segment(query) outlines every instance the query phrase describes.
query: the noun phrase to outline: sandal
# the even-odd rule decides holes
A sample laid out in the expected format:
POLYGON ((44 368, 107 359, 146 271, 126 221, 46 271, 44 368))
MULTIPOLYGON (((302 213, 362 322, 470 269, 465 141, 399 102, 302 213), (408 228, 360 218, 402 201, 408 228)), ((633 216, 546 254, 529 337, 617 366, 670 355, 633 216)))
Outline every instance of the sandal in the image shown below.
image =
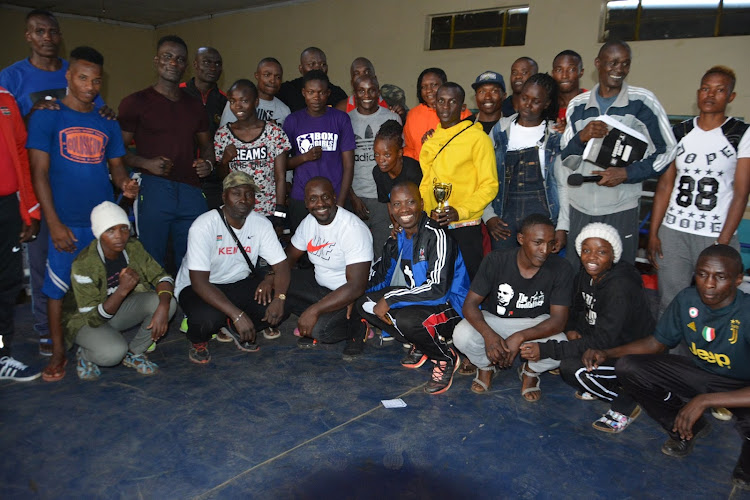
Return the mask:
POLYGON ((540 384, 540 374, 532 371, 528 371, 528 362, 524 362, 518 369, 518 373, 519 379, 523 382, 523 376, 531 377, 536 379, 536 383, 534 386, 521 390, 521 394, 527 402, 536 402, 542 398, 536 399, 532 399, 527 396, 531 393, 537 392, 541 393, 540 384))
POLYGON ((478 374, 477 368, 468 358, 464 358, 457 372, 460 375, 469 376, 473 375, 478 374))
POLYGON ((55 382, 63 379, 66 373, 66 368, 68 361, 66 357, 61 366, 54 367, 49 363, 42 372, 42 379, 47 382, 55 382))
POLYGON ((494 366, 487 370, 476 370, 476 375, 472 382, 471 387, 471 391, 476 394, 484 394, 488 393, 491 387, 492 379, 497 371, 494 366), (481 371, 491 371, 490 380, 488 384, 478 378, 481 371))
POLYGON ((606 414, 596 421, 591 424, 597 430, 610 433, 619 433, 623 431, 640 415, 641 411, 640 405, 636 407, 629 416, 617 412, 610 409, 606 414))
POLYGON ((265 339, 272 340, 279 338, 281 336, 281 332, 278 328, 270 327, 263 330, 263 336, 265 339))
POLYGON ((158 365, 147 358, 145 354, 135 354, 129 351, 128 351, 122 362, 123 365, 134 369, 141 375, 155 375, 158 371, 158 365))

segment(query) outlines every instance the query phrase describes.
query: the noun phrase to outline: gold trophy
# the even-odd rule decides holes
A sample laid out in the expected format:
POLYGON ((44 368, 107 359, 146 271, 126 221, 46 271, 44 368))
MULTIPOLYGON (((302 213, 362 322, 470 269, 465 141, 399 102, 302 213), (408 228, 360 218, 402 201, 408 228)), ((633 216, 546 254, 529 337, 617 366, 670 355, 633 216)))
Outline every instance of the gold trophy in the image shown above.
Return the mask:
POLYGON ((435 211, 440 213, 445 211, 445 207, 447 206, 447 202, 451 194, 452 190, 452 184, 450 183, 438 182, 436 177, 433 180, 433 193, 438 205, 435 211))

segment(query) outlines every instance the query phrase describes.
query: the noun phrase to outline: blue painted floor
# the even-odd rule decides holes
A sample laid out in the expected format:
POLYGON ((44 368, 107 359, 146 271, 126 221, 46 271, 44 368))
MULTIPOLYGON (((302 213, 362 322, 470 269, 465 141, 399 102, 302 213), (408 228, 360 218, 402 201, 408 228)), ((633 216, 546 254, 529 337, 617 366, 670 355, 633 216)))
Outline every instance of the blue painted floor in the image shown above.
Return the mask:
MULTIPOLYGON (((664 456, 659 449, 667 436, 644 414, 620 436, 597 432, 590 424, 608 408, 603 402, 580 402, 558 376, 542 376, 543 401, 534 404, 523 401, 515 370, 497 374, 491 394, 479 396, 469 392, 471 377, 456 376, 452 389, 439 397, 421 392, 429 374, 427 365, 415 371, 402 368, 398 362, 405 351, 395 342, 380 347, 369 341, 361 361, 347 363, 341 360, 342 344, 307 350, 297 349, 291 320, 284 324, 280 340, 261 340, 260 353, 241 353, 232 344, 210 343, 212 362, 200 367, 187 361, 188 342, 174 321, 169 334, 150 357, 162 367, 158 375, 146 378, 125 367, 103 368, 99 382, 78 381, 73 354, 62 382, 0 383, 0 445, 0 499, 120 498, 168 499, 209 498, 297 499, 470 498, 516 498, 657 499, 750 498, 750 493, 733 489, 730 477, 741 443, 731 423, 712 420, 712 433, 697 443, 693 455, 682 460, 664 456), (379 400, 401 397, 408 407, 385 410, 379 400)), ((17 307, 16 356, 26 362, 47 363, 37 354, 32 331, 29 305, 17 307)))

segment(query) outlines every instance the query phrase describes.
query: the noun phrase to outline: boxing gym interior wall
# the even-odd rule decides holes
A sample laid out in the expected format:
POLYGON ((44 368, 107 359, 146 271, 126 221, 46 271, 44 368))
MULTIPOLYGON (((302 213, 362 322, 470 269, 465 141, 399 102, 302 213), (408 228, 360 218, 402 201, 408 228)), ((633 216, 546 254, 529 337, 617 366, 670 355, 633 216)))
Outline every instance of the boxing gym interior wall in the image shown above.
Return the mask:
MULTIPOLYGON (((583 56, 585 71, 582 84, 589 89, 597 80, 593 62, 598 48, 605 2, 601 0, 533 0, 513 2, 493 0, 382 0, 377 3, 354 2, 347 0, 315 0, 224 14, 156 27, 109 23, 88 18, 59 16, 67 51, 82 43, 93 46, 104 53, 106 78, 103 94, 106 100, 116 106, 124 96, 149 84, 155 77, 152 61, 156 39, 168 33, 183 36, 192 52, 199 45, 212 45, 220 51, 224 60, 224 74, 220 84, 224 89, 239 77, 252 77, 257 60, 271 54, 283 63, 286 79, 298 77, 299 52, 307 46, 318 46, 327 53, 331 80, 349 92, 349 64, 356 56, 366 56, 372 60, 382 83, 396 84, 406 91, 408 106, 416 105, 416 78, 422 69, 433 66, 444 68, 450 78, 469 89, 477 74, 487 69, 499 71, 507 78, 512 63, 516 58, 527 55, 537 60, 542 71, 549 71, 555 54, 564 49, 574 49, 583 56), (519 5, 523 3, 530 7, 524 46, 428 51, 429 15, 519 5)), ((735 116, 750 117, 750 67, 746 63, 746 50, 750 45, 750 36, 662 40, 632 42, 633 63, 628 80, 632 85, 646 87, 654 92, 671 115, 696 114, 695 93, 702 73, 713 64, 724 64, 734 68, 738 75, 737 97, 728 111, 735 116)), ((28 55, 28 49, 23 36, 25 11, 3 8, 0 23, 0 42, 4 48, 0 56, 0 68, 28 55)))

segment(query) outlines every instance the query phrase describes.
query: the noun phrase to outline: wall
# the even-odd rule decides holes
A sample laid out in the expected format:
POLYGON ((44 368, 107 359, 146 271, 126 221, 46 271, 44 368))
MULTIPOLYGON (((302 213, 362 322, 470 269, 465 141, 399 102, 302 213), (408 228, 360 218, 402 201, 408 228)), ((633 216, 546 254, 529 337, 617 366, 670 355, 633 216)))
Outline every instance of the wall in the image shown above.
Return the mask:
MULTIPOLYGON (((527 55, 537 59, 543 71, 549 71, 554 55, 562 49, 571 48, 582 54, 586 71, 583 84, 589 88, 596 83, 593 61, 600 45, 598 37, 602 4, 601 0, 529 0, 530 9, 526 45, 522 47, 469 49, 428 52, 424 50, 428 15, 517 4, 500 1, 478 0, 425 0, 421 1, 385 0, 363 7, 363 3, 346 0, 318 0, 295 5, 219 16, 214 18, 159 28, 158 36, 173 32, 185 38, 190 47, 205 44, 216 46, 224 57, 225 74, 221 83, 225 88, 239 77, 252 77, 257 60, 273 54, 285 67, 285 79, 298 77, 299 51, 310 45, 320 46, 328 54, 329 74, 335 83, 349 91, 348 65, 355 57, 363 55, 372 60, 382 83, 393 83, 405 89, 410 107, 416 103, 416 78, 422 69, 432 66, 443 67, 451 78, 467 88, 484 69, 498 70, 507 78, 511 64, 518 56, 527 55)), ((656 93, 670 114, 696 114, 695 94, 702 71, 715 64, 727 64, 737 71, 739 83, 737 98, 730 109, 730 113, 750 118, 750 68, 743 53, 750 45, 750 37, 726 37, 722 38, 633 42, 634 62, 628 81, 634 85, 646 87, 656 93)))
MULTIPOLYGON (((108 24, 79 18, 60 17, 66 52, 80 44, 91 44, 105 55, 106 86, 103 95, 108 102, 117 104, 122 97, 153 82, 155 76, 151 62, 156 38, 172 33, 183 36, 192 50, 200 45, 211 45, 219 49, 224 58, 225 73, 220 83, 223 89, 240 77, 252 77, 257 60, 268 55, 276 56, 284 66, 286 79, 298 77, 299 51, 313 44, 324 49, 328 56, 330 77, 336 83, 349 91, 348 67, 354 57, 364 55, 373 60, 382 83, 393 83, 405 89, 410 107, 415 104, 416 77, 423 68, 431 66, 443 67, 451 78, 468 89, 477 74, 487 69, 495 69, 507 77, 511 63, 522 54, 535 57, 543 71, 549 71, 554 54, 565 48, 573 48, 583 55, 586 72, 583 85, 590 87, 596 82, 593 60, 600 45, 597 40, 602 6, 601 0, 529 0, 530 9, 526 45, 522 47, 469 49, 428 52, 424 50, 428 15, 517 4, 499 0, 385 0, 369 4, 348 0, 315 0, 299 4, 242 12, 162 27, 156 30, 108 24)), ((695 94, 702 71, 715 64, 725 64, 734 68, 738 75, 737 98, 730 108, 730 114, 750 118, 750 67, 743 52, 750 44, 750 37, 735 37, 633 42, 634 61, 628 82, 654 91, 670 114, 691 114, 696 113, 695 94)), ((0 42, 4 48, 0 56, 0 68, 27 56, 28 48, 23 38, 23 12, 1 8, 0 13, 0 42)))
MULTIPOLYGON (((156 33, 154 29, 119 25, 81 18, 58 16, 64 40, 61 54, 66 55, 74 48, 81 45, 89 45, 100 51, 104 57, 104 84, 101 94, 109 105, 116 108, 122 98, 136 90, 146 87, 154 81, 155 75, 152 62, 156 40, 156 33)), ((15 9, 0 8, 0 45, 3 49, 0 53, 0 69, 30 55, 30 50, 24 38, 26 13, 15 9)))

